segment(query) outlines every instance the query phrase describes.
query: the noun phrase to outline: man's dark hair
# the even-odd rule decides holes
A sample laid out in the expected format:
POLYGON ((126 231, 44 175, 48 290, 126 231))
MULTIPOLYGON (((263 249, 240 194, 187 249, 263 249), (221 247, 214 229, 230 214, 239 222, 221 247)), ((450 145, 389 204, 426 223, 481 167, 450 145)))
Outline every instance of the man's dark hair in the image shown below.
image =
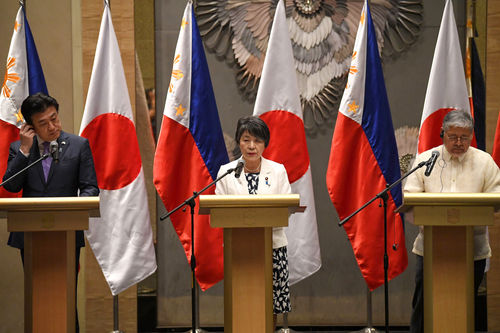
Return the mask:
POLYGON ((267 147, 269 143, 270 137, 270 132, 268 127, 265 122, 261 119, 257 117, 253 116, 246 116, 239 119, 237 125, 235 136, 236 143, 239 144, 241 137, 245 131, 259 139, 263 140, 265 144, 265 147, 267 147))
POLYGON ((21 112, 25 120, 29 125, 33 125, 32 120, 32 115, 36 113, 44 112, 46 110, 50 107, 54 107, 58 111, 59 106, 58 102, 54 98, 43 93, 38 93, 28 96, 23 102, 21 108, 21 112))

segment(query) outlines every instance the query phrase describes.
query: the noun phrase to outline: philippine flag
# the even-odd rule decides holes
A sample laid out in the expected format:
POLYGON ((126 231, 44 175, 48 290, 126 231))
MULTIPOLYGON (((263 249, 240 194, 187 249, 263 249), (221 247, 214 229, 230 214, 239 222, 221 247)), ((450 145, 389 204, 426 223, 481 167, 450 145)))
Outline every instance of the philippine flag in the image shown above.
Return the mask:
POLYGON ((255 104, 254 115, 259 117, 266 122, 270 130, 270 142, 264 153, 264 157, 285 165, 293 193, 300 194, 301 205, 307 207, 304 213, 294 214, 289 218, 289 226, 285 230, 288 241, 287 249, 289 264, 289 284, 294 284, 316 272, 321 266, 321 261, 311 169, 303 121, 303 112, 301 106, 292 49, 283 1, 279 1, 276 10, 255 104))
MULTIPOLYGON (((470 106, 458 34, 451 0, 447 0, 444 11, 437 40, 427 88, 421 121, 418 144, 418 154, 442 144, 442 140, 440 137, 440 131, 444 117, 450 110, 460 109, 470 112, 470 106)), ((475 147, 475 138, 472 143, 475 147)))
MULTIPOLYGON (((368 5, 365 1, 356 37, 347 85, 342 98, 333 136, 326 180, 329 193, 340 219, 344 219, 381 191, 400 177, 398 154, 375 33, 368 5)), ((355 256, 363 276, 369 288, 373 290, 384 283, 384 210, 375 201, 344 224, 345 230, 351 242, 355 256)), ((407 256, 402 218, 395 210, 402 204, 402 191, 400 185, 390 190, 387 211, 387 250, 389 262, 388 278, 391 279, 403 272, 407 266, 407 256)))
POLYGON ((154 273, 157 267, 143 170, 130 100, 118 44, 112 22, 110 10, 107 3, 104 9, 84 113, 80 131, 82 136, 88 138, 93 154, 100 193, 100 218, 92 218, 85 234, 114 296, 154 273))
MULTIPOLYGON (((17 13, 14 29, 8 54, 4 80, 0 96, 0 177, 4 174, 6 170, 10 144, 14 141, 19 140, 19 131, 18 127, 22 126, 23 120, 20 110, 21 104, 28 95, 40 92, 47 94, 47 89, 42 69, 32 34, 25 13, 24 8, 22 5, 17 13)), ((13 194, 0 187, 0 197, 11 197, 20 196, 20 194, 13 194)))
MULTIPOLYGON (((228 157, 224 141, 204 50, 192 7, 192 2, 188 1, 182 20, 174 58, 171 80, 165 106, 154 162, 154 184, 167 210, 172 210, 192 195, 194 191, 200 190, 214 180, 221 165, 228 163, 228 157)), ((202 290, 209 288, 223 278, 223 233, 221 229, 211 228, 208 215, 199 215, 197 210, 195 216, 194 252, 196 260, 196 278, 202 290)), ((184 213, 181 209, 169 217, 178 235, 189 262, 191 255, 191 238, 190 213, 188 208, 184 213)), ((214 194, 214 187, 211 187, 205 194, 214 194)))

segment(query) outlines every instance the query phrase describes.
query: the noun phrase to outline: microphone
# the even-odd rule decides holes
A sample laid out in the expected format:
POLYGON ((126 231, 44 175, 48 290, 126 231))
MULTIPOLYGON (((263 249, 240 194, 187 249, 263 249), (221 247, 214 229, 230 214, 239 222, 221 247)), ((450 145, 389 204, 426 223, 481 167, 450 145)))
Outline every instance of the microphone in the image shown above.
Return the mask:
POLYGON ((234 170, 235 170, 235 175, 234 173, 235 178, 239 178, 243 169, 244 165, 245 165, 245 161, 244 160, 240 160, 234 170))
POLYGON ((53 159, 57 164, 59 160, 59 146, 57 142, 58 141, 52 141, 50 144, 50 152, 53 159))
POLYGON ((435 150, 435 151, 432 152, 432 155, 426 163, 426 165, 425 176, 429 177, 440 154, 439 152, 435 150))

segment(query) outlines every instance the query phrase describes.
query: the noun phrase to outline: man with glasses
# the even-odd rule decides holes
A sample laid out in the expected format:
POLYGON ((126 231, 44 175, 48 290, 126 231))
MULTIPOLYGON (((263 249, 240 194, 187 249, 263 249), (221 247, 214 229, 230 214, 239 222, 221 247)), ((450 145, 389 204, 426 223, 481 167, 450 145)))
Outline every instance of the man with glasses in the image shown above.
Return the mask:
MULTIPOLYGON (((427 178, 424 174, 424 167, 418 170, 408 177, 404 188, 405 192, 500 192, 500 170, 489 154, 470 146, 473 135, 474 123, 469 113, 462 110, 452 110, 444 117, 440 135, 444 144, 431 149, 417 156, 414 165, 427 160, 431 157, 432 151, 438 150, 440 155, 431 173, 427 178)), ((412 333, 424 331, 423 312, 424 301, 423 296, 423 259, 424 251, 423 247, 424 239, 423 228, 421 227, 414 243, 413 252, 416 256, 416 266, 415 289, 412 304, 412 313, 410 327, 412 333)), ((487 230, 485 226, 474 227, 474 292, 476 300, 479 286, 483 278, 487 258, 491 257, 491 250, 488 239, 487 230)))

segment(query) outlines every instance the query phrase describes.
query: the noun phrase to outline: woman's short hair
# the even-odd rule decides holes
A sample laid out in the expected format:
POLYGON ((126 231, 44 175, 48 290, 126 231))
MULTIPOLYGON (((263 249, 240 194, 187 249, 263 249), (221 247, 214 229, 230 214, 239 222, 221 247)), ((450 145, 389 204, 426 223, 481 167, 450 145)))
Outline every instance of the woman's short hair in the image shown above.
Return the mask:
POLYGON ((23 102, 21 106, 21 112, 27 124, 33 125, 31 118, 33 114, 46 111, 50 107, 54 107, 58 111, 59 106, 58 102, 54 98, 43 93, 36 93, 36 94, 28 96, 23 102))
POLYGON ((452 127, 466 128, 473 132, 474 126, 474 122, 469 112, 467 112, 461 109, 457 109, 451 111, 447 113, 443 120, 442 128, 444 132, 448 131, 452 127))
POLYGON ((265 144, 265 147, 267 147, 269 143, 270 137, 270 132, 268 127, 264 121, 258 117, 252 116, 246 116, 238 119, 235 137, 236 142, 239 146, 239 144, 241 137, 245 131, 259 139, 263 140, 265 144))

